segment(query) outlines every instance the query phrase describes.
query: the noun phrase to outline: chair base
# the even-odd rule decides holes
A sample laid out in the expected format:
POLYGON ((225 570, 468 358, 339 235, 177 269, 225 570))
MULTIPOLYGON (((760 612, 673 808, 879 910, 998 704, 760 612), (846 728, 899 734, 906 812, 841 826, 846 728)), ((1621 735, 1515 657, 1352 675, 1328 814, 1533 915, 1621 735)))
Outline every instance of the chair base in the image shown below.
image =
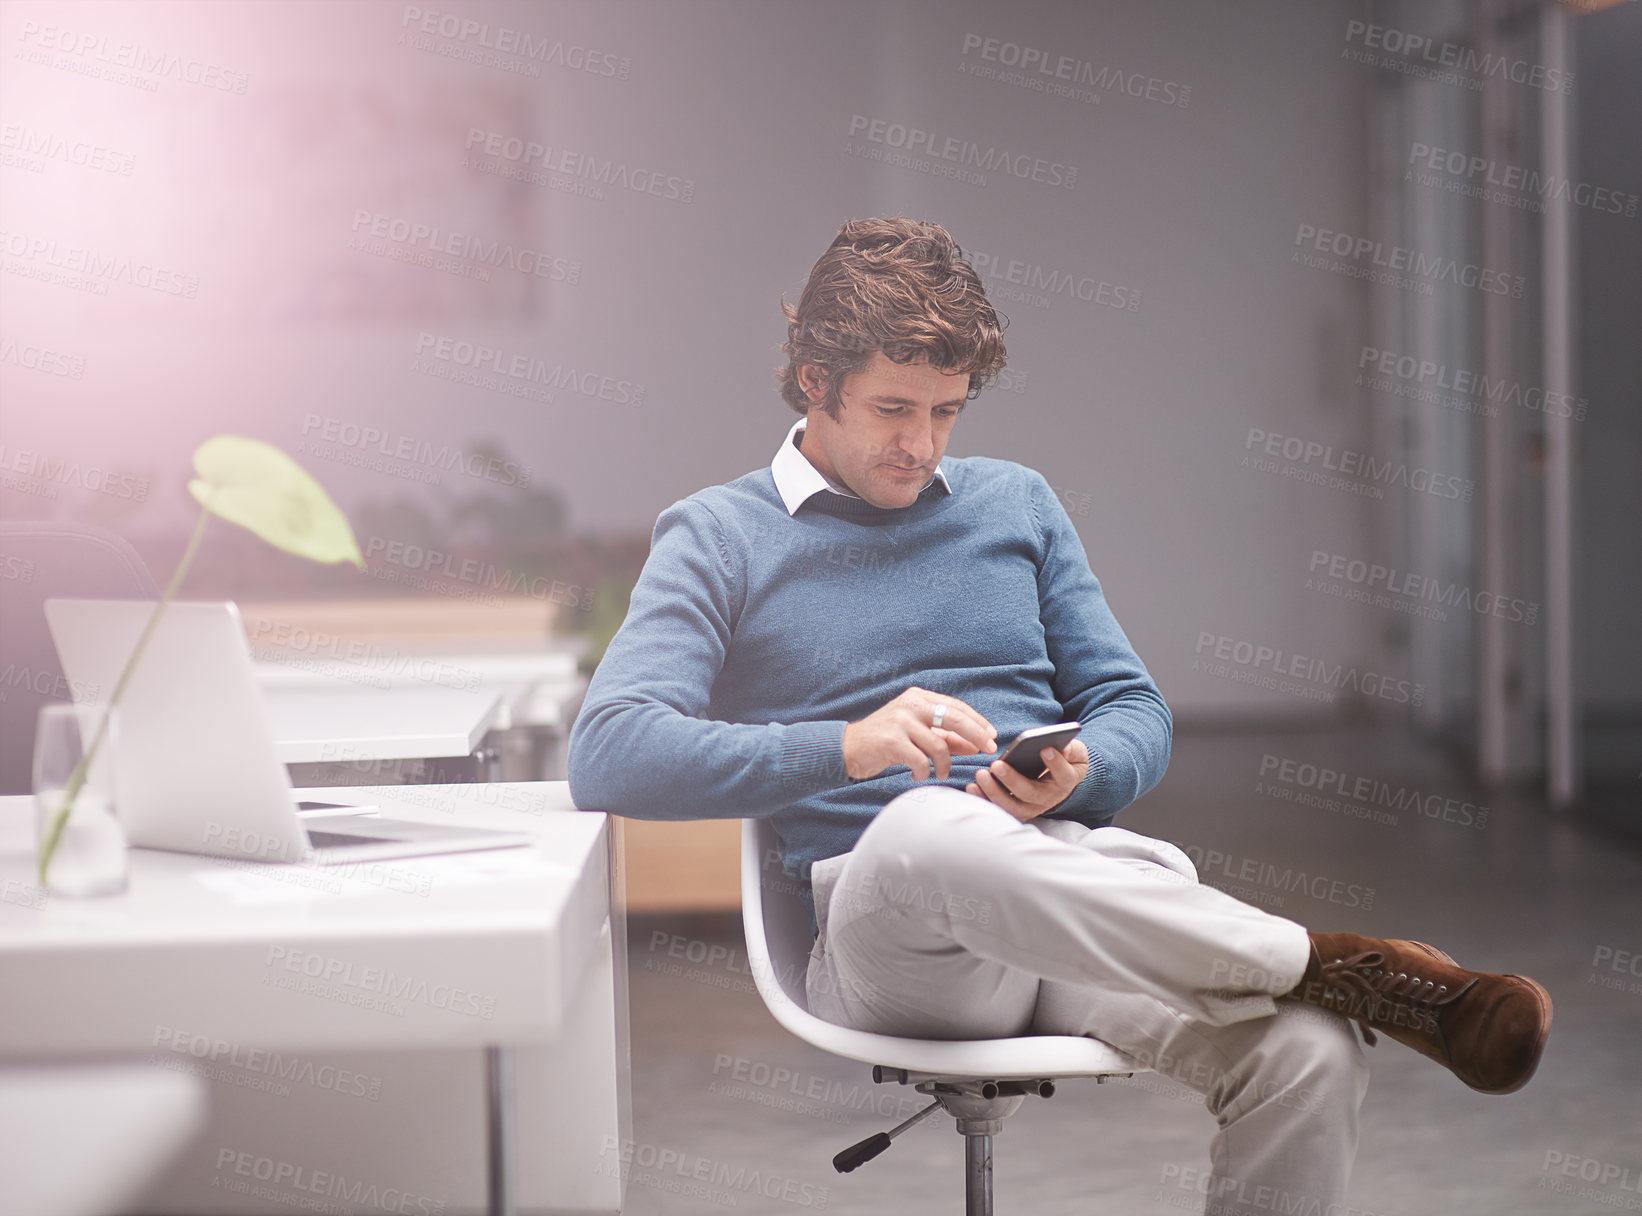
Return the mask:
MULTIPOLYGON (((965 1137, 965 1216, 993 1216, 993 1137, 1001 1130, 1003 1121, 1018 1110, 1028 1096, 1052 1097, 1055 1085, 1048 1079, 994 1081, 987 1079, 956 1079, 920 1081, 914 1088, 932 1098, 932 1104, 888 1133, 878 1133, 834 1157, 835 1168, 844 1173, 857 1167, 889 1147, 891 1139, 940 1108, 955 1118, 958 1132, 965 1137)), ((874 1080, 883 1083, 899 1072, 897 1079, 906 1084, 904 1071, 874 1068, 874 1080)))
POLYGON ((993 1138, 991 1134, 965 1132, 965 1190, 966 1216, 993 1216, 993 1138))

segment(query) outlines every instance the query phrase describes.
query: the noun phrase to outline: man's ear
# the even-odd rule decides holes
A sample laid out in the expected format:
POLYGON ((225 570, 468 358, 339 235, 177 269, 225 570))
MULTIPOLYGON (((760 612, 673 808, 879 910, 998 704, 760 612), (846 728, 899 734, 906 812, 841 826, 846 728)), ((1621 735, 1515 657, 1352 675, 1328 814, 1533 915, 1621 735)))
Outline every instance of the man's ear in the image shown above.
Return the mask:
POLYGON ((812 402, 818 404, 823 400, 825 393, 821 370, 816 364, 799 363, 796 370, 799 387, 812 402))

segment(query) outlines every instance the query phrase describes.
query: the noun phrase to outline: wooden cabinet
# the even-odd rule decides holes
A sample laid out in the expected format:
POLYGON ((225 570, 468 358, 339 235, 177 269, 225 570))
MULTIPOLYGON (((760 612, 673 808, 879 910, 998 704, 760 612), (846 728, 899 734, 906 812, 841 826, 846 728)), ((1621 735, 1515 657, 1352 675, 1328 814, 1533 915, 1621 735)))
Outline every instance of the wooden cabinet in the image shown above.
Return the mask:
POLYGON ((622 831, 626 876, 626 906, 631 913, 690 912, 736 910, 740 907, 739 868, 741 820, 723 819, 668 822, 613 818, 622 831))

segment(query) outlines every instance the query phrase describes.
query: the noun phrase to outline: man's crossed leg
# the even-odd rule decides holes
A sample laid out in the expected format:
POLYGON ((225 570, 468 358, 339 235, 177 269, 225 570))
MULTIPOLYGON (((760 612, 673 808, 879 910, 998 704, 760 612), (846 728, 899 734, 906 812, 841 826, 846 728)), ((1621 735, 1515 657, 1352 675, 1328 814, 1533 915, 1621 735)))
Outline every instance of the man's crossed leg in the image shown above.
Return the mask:
MULTIPOLYGON (((1234 1210, 1240 1195, 1282 1195, 1309 1210, 1343 1202, 1368 1075, 1355 1017, 1401 1039, 1435 1037, 1410 1044, 1439 1059, 1446 1052, 1439 1021, 1454 992, 1492 983, 1471 998, 1536 1003, 1523 981, 1462 971, 1430 947, 1351 937, 1313 937, 1302 927, 1199 883, 1189 859, 1176 847, 1117 828, 1091 829, 1064 819, 1021 822, 988 801, 947 787, 922 787, 894 799, 876 816, 850 853, 816 863, 812 874, 820 932, 808 969, 810 1009, 825 1020, 880 1033, 927 1038, 988 1038, 1031 1033, 1089 1035, 1203 1095, 1219 1126, 1210 1148, 1209 1211, 1234 1210), (1406 973, 1411 957, 1437 981, 1406 973)), ((1486 1075, 1494 1087, 1498 1052, 1485 1043, 1486 1075)), ((1531 1074, 1546 1027, 1541 1025, 1526 1070, 1531 1074)), ((1509 1088, 1527 1081, 1516 1059, 1509 1088)))

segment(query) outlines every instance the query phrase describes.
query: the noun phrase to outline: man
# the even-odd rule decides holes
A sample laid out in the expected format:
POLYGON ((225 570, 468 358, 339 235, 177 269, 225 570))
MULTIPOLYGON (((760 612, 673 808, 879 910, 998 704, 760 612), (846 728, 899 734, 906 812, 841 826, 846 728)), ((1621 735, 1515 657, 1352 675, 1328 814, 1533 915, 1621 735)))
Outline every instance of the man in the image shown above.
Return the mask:
POLYGON ((1010 461, 942 458, 960 413, 1005 364, 1001 327, 979 280, 943 227, 902 218, 846 222, 791 308, 780 391, 800 417, 769 467, 697 493, 662 512, 625 622, 599 664, 570 740, 569 779, 577 806, 644 818, 769 817, 781 838, 783 865, 812 894, 817 936, 807 975, 811 1011, 838 1024, 907 1037, 976 1038, 1032 1033, 1092 1035, 1203 1094, 1217 1121, 1210 1198, 1273 1188, 1290 1210, 1336 1210, 1354 1155, 1367 1066, 1353 1019, 1422 1051, 1483 1092, 1511 1092, 1532 1076, 1549 1030, 1550 999, 1533 980, 1465 971, 1429 945, 1308 932, 1202 884, 1180 849, 1109 825, 1116 812, 1157 784, 1168 762, 1172 718, 1107 605, 1076 531, 1042 475, 1010 461), (1077 719, 1082 737, 1044 755, 1048 771, 1036 781, 987 756, 1021 729, 1077 719))

